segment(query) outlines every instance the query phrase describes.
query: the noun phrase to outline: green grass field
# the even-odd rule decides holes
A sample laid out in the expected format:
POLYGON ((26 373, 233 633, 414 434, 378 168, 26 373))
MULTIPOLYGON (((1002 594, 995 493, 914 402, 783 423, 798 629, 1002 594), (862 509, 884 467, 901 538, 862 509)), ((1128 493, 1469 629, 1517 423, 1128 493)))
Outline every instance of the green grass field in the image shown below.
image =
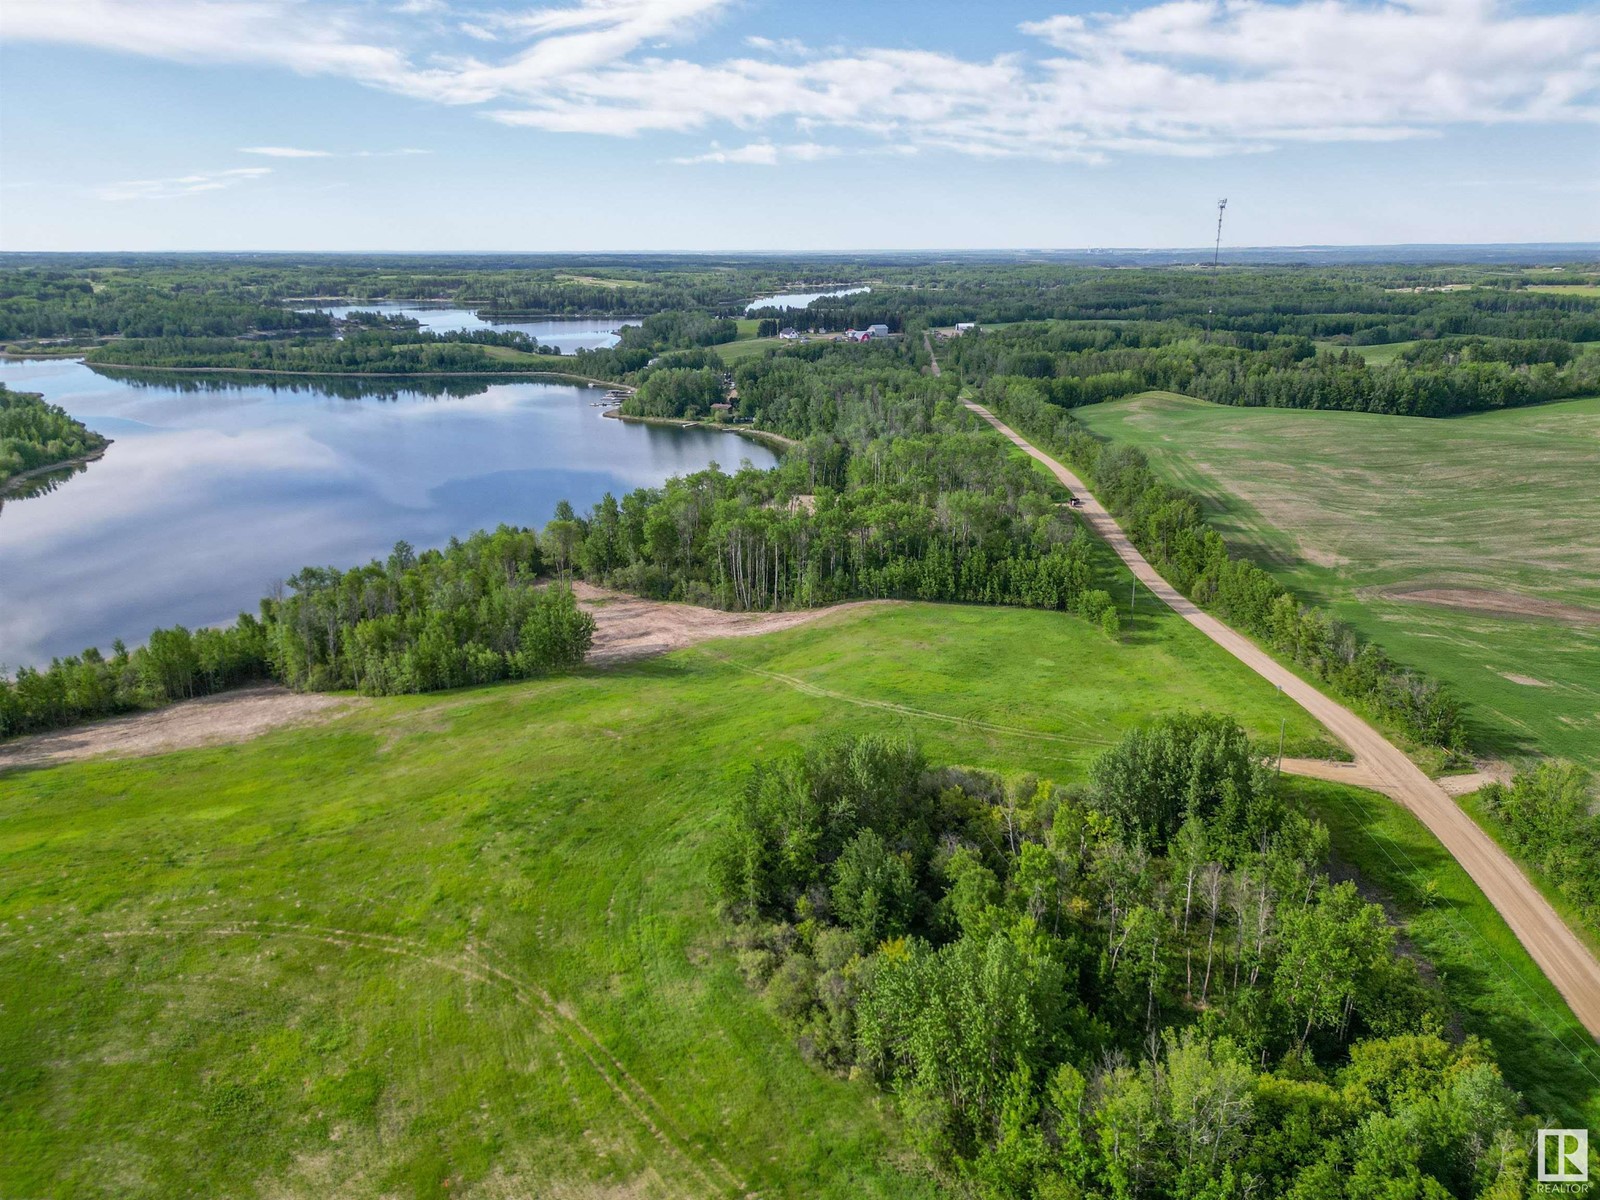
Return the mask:
POLYGON ((1509 756, 1544 752, 1600 766, 1600 457, 1600 397, 1442 421, 1322 411, 1229 408, 1159 392, 1077 411, 1087 426, 1119 443, 1141 446, 1166 477, 1205 496, 1224 535, 1307 599, 1325 606, 1398 658, 1447 680, 1468 703, 1475 740, 1485 751, 1509 756))
POLYGON ((711 348, 727 363, 732 364, 748 359, 760 357, 765 351, 790 344, 776 337, 757 338, 752 335, 736 341, 716 345, 711 348))
POLYGON ((560 371, 572 371, 574 361, 569 357, 558 355, 546 355, 532 354, 509 346, 485 345, 481 347, 487 358, 527 365, 530 370, 560 371))
POLYGON ((751 761, 830 729, 914 728, 936 760, 1070 778, 1122 731, 1159 710, 1197 704, 1233 711, 1260 736, 1314 736, 1310 720, 1171 616, 1136 619, 1120 646, 1076 618, 1038 612, 904 605, 856 611, 774 637, 719 643, 624 668, 550 682, 380 703, 322 729, 276 734, 246 746, 6 774, 0 835, 1 1195, 336 1194, 730 1194, 747 1187, 769 1196, 915 1196, 923 1185, 873 1090, 814 1072, 736 974, 706 895, 704 849, 721 807, 751 761))
POLYGON ((1544 284, 1530 285, 1523 290, 1543 293, 1592 297, 1600 297, 1600 284, 1574 284, 1544 284))
MULTIPOLYGON (((718 642, 605 672, 435 696, 379 701, 319 728, 276 733, 246 745, 0 775, 0 1196, 326 1195, 915 1197, 939 1190, 899 1134, 891 1106, 868 1086, 814 1071, 737 973, 705 888, 708 837, 749 763, 828 731, 914 730, 934 760, 1070 780, 1123 731, 1160 711, 1198 705, 1232 713, 1261 739, 1316 737, 1309 718, 1171 614, 1142 614, 1115 645, 1082 621, 1057 614, 961 606, 895 605, 852 610, 779 635, 718 642)), ((1545 1112, 1596 1114, 1599 1094, 1567 1051, 1571 1017, 1432 839, 1380 797, 1307 783, 1296 794, 1337 821, 1353 803, 1367 810, 1334 827, 1339 855, 1368 873, 1377 844, 1416 863, 1383 882, 1409 913, 1425 877, 1441 881, 1444 899, 1411 934, 1440 964, 1452 998, 1469 1001, 1464 1028, 1495 1035, 1511 1077, 1545 1112), (1487 928, 1492 947, 1452 940, 1460 923, 1487 928)))
POLYGON ((1399 358, 1402 352, 1421 343, 1418 341, 1412 340, 1376 345, 1359 346, 1328 342, 1318 342, 1319 348, 1337 353, 1348 349, 1373 366, 1390 364, 1399 358))

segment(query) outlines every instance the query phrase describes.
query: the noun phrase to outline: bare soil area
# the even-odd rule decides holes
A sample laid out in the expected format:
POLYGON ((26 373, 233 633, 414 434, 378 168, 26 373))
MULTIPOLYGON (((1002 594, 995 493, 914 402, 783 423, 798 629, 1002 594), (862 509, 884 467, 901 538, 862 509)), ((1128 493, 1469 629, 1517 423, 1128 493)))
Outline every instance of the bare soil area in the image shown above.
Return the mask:
POLYGON ((365 703, 358 698, 300 693, 266 684, 184 702, 154 711, 110 719, 54 732, 33 735, 0 744, 0 770, 98 757, 136 757, 201 746, 241 742, 284 726, 321 720, 365 703))
POLYGON ((855 602, 821 609, 774 613, 733 613, 686 604, 663 603, 595 587, 580 581, 572 585, 582 607, 594 615, 598 628, 587 662, 592 665, 608 665, 664 653, 716 638, 757 635, 791 628, 817 619, 825 615, 880 602, 874 601, 855 602))
POLYGON ((1506 616, 1544 618, 1577 625, 1600 625, 1600 610, 1503 591, 1461 588, 1440 588, 1436 589, 1390 589, 1380 593, 1389 599, 1483 612, 1506 616))
MULTIPOLYGON (((239 743, 281 727, 320 722, 368 703, 357 697, 298 693, 272 685, 261 685, 181 703, 164 708, 0 743, 0 771, 98 757, 137 757, 202 746, 239 743)), ((582 606, 596 617, 597 629, 588 664, 606 666, 672 651, 715 638, 751 636, 790 628, 841 611, 883 601, 865 601, 822 609, 777 613, 732 613, 689 605, 651 601, 578 582, 573 585, 582 606)))

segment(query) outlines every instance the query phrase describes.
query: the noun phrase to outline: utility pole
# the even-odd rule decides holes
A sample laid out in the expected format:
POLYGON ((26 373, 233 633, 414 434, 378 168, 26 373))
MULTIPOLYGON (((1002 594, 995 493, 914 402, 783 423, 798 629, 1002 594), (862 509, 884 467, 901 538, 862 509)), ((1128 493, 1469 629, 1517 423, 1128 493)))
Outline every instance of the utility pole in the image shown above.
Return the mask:
POLYGON ((1227 202, 1227 198, 1221 198, 1217 204, 1218 217, 1210 284, 1210 296, 1208 306, 1205 340, 1210 343, 1215 304, 1217 276, 1220 254, 1220 243, 1224 213, 1227 202))
POLYGON ((1136 595, 1137 581, 1136 577, 1130 583, 1130 616, 1136 611, 1136 595))
POLYGON ((1286 723, 1286 717, 1280 718, 1280 743, 1277 767, 1277 777, 1281 779, 1282 766, 1281 768, 1284 749, 1284 742, 1286 723))

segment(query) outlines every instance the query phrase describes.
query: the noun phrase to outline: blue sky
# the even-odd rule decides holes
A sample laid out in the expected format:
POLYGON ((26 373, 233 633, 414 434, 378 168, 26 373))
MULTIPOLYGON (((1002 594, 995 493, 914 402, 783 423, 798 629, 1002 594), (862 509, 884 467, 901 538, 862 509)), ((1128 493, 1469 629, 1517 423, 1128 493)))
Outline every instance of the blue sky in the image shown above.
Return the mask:
POLYGON ((1600 240, 1600 9, 1593 4, 1518 5, 1487 0, 1175 0, 1122 4, 716 0, 569 0, 565 3, 462 0, 7 0, 0 8, 0 250, 789 250, 954 247, 1194 246, 1210 242, 1216 199, 1229 197, 1227 241, 1237 245, 1600 240))

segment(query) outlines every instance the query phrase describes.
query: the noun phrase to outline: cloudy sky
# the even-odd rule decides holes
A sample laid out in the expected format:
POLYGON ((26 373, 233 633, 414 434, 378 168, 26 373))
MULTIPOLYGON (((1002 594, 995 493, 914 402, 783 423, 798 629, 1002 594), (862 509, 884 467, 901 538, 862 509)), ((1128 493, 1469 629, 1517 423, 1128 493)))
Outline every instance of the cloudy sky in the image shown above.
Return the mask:
POLYGON ((1209 243, 1216 199, 1229 197, 1227 240, 1237 245, 1600 240, 1600 3, 1474 0, 1167 0, 1111 6, 1003 0, 588 0, 5 0, 0 5, 0 249, 697 250, 970 247, 1190 246, 1209 243))

